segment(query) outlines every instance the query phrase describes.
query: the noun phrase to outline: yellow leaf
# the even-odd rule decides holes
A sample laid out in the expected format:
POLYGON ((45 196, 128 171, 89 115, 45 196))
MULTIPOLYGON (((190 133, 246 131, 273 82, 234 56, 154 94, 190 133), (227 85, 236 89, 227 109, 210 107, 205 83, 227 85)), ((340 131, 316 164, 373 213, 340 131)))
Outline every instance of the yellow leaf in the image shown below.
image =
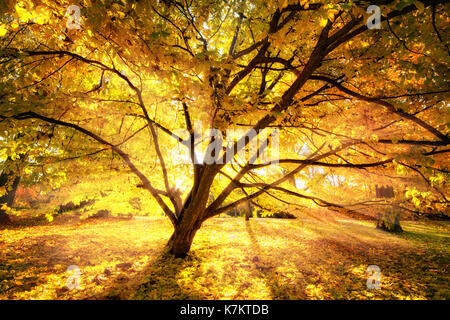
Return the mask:
POLYGON ((51 222, 52 222, 54 218, 53 217, 51 214, 46 214, 45 216, 48 221, 51 222))
POLYGON ((17 20, 14 20, 11 25, 11 26, 13 30, 17 30, 19 26, 19 24, 17 20))
POLYGON ((0 25, 0 37, 2 37, 6 35, 8 30, 6 28, 4 25, 0 25))

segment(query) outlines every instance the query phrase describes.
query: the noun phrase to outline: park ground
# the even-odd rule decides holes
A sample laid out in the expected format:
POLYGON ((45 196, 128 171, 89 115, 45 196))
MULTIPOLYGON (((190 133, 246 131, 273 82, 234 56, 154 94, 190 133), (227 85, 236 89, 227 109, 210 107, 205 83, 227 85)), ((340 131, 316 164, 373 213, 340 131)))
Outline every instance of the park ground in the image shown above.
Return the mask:
POLYGON ((239 218, 218 218, 207 221, 197 234, 190 255, 184 259, 176 259, 165 254, 164 248, 172 230, 167 220, 162 218, 134 219, 95 219, 80 221, 55 221, 36 225, 24 224, 0 231, 0 299, 303 299, 449 299, 450 225, 446 222, 403 221, 404 234, 391 234, 375 229, 374 221, 350 220, 330 214, 331 217, 310 215, 294 220, 254 218, 249 221, 239 218), (367 289, 368 265, 377 265, 381 270, 381 289, 367 289), (69 275, 67 267, 77 265, 81 271, 79 288, 70 290, 66 286, 69 275))

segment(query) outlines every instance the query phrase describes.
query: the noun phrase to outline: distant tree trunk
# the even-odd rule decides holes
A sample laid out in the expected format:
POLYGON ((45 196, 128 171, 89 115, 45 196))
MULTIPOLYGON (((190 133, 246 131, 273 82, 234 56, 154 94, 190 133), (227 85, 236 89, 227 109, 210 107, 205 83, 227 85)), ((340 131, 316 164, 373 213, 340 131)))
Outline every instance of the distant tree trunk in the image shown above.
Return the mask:
POLYGON ((387 211, 379 214, 379 216, 377 224, 377 229, 378 229, 390 232, 402 232, 403 230, 400 224, 399 217, 399 213, 398 213, 393 210, 389 210, 387 211))
MULTIPOLYGON (((402 232, 403 230, 400 224, 399 213, 391 209, 389 209, 384 212, 380 212, 378 218, 377 225, 377 229, 378 229, 390 232, 402 232)), ((395 196, 394 191, 392 186, 385 186, 387 187, 382 186, 380 187, 376 186, 376 198, 392 198, 395 196)))
POLYGON ((10 218, 6 213, 4 210, 0 209, 0 225, 6 225, 10 223, 11 222, 10 218))
POLYGON ((249 221, 251 216, 252 216, 252 207, 250 201, 246 201, 247 209, 245 213, 245 220, 248 221, 249 221))
POLYGON ((11 222, 10 218, 5 210, 1 209, 1 208, 5 203, 9 208, 13 205, 15 198, 16 192, 18 188, 21 178, 20 176, 16 176, 13 181, 11 186, 7 185, 14 176, 14 174, 10 173, 5 173, 3 172, 0 176, 0 186, 5 187, 7 192, 1 197, 0 196, 0 225, 5 225, 11 222))

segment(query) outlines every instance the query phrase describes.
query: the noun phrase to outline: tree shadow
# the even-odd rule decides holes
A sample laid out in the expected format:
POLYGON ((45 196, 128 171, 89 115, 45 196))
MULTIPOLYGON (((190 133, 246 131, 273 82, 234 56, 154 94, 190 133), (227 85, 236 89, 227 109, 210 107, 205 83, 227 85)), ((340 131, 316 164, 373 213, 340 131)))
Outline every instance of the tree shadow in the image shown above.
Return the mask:
MULTIPOLYGON (((265 280, 267 286, 269 287, 272 299, 279 300, 286 300, 291 298, 289 295, 291 284, 282 282, 276 269, 276 268, 280 261, 274 261, 274 259, 270 257, 270 254, 260 246, 256 235, 253 229, 251 221, 246 220, 245 223, 247 232, 249 236, 250 240, 250 244, 252 251, 256 254, 251 260, 254 264, 255 268, 258 272, 261 278, 265 280)), ((302 297, 297 296, 296 299, 302 298, 306 298, 306 296, 302 297)), ((238 295, 240 292, 238 290, 238 295)))
POLYGON ((60 265, 63 261, 60 255, 64 255, 63 248, 66 241, 64 236, 50 235, 48 236, 42 236, 34 237, 32 242, 26 243, 15 244, 12 250, 2 250, 0 257, 0 293, 12 297, 23 292, 29 291, 45 282, 40 276, 41 274, 56 273, 65 273, 64 267, 60 265), (59 244, 55 246, 47 245, 50 242, 59 244))
POLYGON ((184 258, 176 258, 168 252, 167 248, 164 247, 157 255, 155 259, 147 265, 139 275, 135 276, 132 281, 124 285, 118 284, 104 293, 101 297, 95 299, 114 300, 126 299, 139 300, 195 300, 208 299, 202 293, 197 290, 183 286, 183 271, 190 269, 197 269, 201 263, 201 259, 196 254, 192 252, 184 258))
POLYGON ((443 245, 448 246, 450 243, 450 237, 442 234, 436 233, 431 233, 433 234, 428 233, 413 231, 406 230, 401 234, 399 234, 399 236, 407 240, 419 242, 442 242, 443 245))
POLYGON ((150 221, 141 226, 137 235, 129 226, 127 221, 117 221, 120 225, 110 221, 98 221, 84 224, 69 224, 59 229, 49 226, 41 226, 24 230, 20 228, 7 230, 0 239, 0 298, 12 299, 103 299, 102 292, 113 286, 125 286, 141 273, 146 264, 154 257, 153 252, 158 252, 162 246, 166 232, 161 232, 162 239, 155 239, 151 236, 143 239, 139 236, 148 227, 152 228, 154 222, 150 221), (67 281, 71 274, 67 268, 73 265, 80 269, 80 281, 81 287, 71 290, 67 286, 67 281), (114 229, 103 232, 99 232, 104 225, 114 229))
POLYGON ((42 216, 30 217, 24 217, 19 219, 14 217, 13 217, 11 222, 7 224, 0 225, 0 230, 18 230, 36 226, 41 226, 50 224, 49 223, 49 221, 44 217, 46 216, 40 215, 42 216))
POLYGON ((251 250, 257 256, 253 258, 254 265, 270 289, 271 299, 404 299, 410 297, 432 298, 438 293, 445 297, 449 293, 443 289, 446 276, 445 257, 442 252, 434 254, 428 250, 422 251, 396 235, 390 235, 369 226, 357 226, 358 233, 362 238, 351 235, 352 228, 343 227, 337 230, 335 225, 318 225, 316 237, 304 236, 290 232, 285 232, 281 229, 269 230, 259 223, 253 224, 246 222, 246 228, 249 236, 251 250), (372 290, 367 287, 367 280, 369 276, 366 272, 369 265, 378 265, 382 272, 381 290, 372 290), (268 245, 265 237, 271 233, 285 240, 288 246, 282 247, 268 245), (266 244, 260 245, 258 238, 266 244), (276 257, 276 261, 271 257, 271 253, 276 257), (335 229, 333 234, 328 228, 335 229))
POLYGON ((290 221, 253 219, 247 222, 242 219, 212 220, 201 229, 190 254, 184 259, 176 259, 163 249, 171 233, 170 224, 164 225, 157 221, 149 221, 141 225, 134 222, 77 224, 56 229, 51 226, 5 232, 0 242, 0 297, 11 299, 43 298, 48 299, 183 299, 187 300, 216 299, 387 299, 449 297, 446 284, 448 280, 448 257, 446 233, 439 230, 424 239, 421 227, 407 226, 406 236, 391 235, 375 229, 373 225, 359 222, 333 223, 319 223, 290 221), (63 291, 68 275, 66 270, 69 265, 78 265, 82 272, 82 290, 63 291), (382 273, 382 290, 368 290, 366 286, 367 277, 366 270, 369 265, 379 265, 382 273))

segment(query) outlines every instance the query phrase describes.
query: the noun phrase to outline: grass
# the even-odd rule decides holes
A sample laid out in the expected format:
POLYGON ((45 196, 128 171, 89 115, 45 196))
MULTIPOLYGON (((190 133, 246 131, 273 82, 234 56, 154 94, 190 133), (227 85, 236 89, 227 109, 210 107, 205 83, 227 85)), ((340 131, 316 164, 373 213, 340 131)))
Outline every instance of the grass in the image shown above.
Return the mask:
POLYGON ((444 223, 403 222, 404 233, 395 235, 374 229, 374 222, 308 218, 294 220, 254 219, 247 223, 244 219, 220 218, 208 220, 198 233, 189 256, 185 259, 176 259, 164 254, 164 246, 171 233, 171 227, 166 219, 130 220, 93 220, 52 225, 23 226, 0 231, 0 299, 449 299, 449 225, 444 223), (366 289, 368 265, 378 265, 381 270, 381 289, 366 289), (65 271, 69 265, 77 265, 81 270, 80 289, 68 290, 66 284, 70 274, 65 271))

